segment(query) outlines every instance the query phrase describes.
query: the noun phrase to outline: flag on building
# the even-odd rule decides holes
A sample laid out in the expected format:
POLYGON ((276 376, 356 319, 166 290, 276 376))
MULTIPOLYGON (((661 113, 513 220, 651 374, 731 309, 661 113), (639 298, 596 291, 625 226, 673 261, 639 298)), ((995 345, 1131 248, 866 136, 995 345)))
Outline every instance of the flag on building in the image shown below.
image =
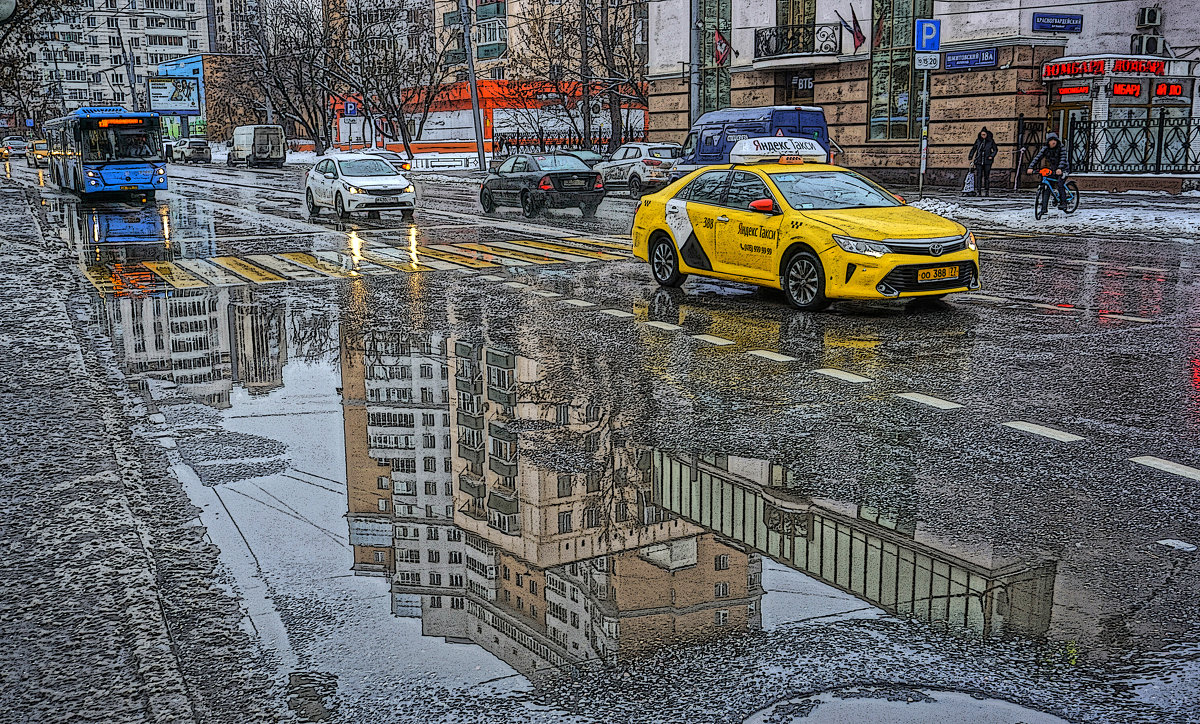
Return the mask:
POLYGON ((851 10, 853 25, 845 20, 836 10, 835 12, 843 29, 852 35, 853 39, 855 53, 865 42, 866 38, 852 5, 851 10))
POLYGON ((714 58, 715 64, 719 66, 723 65, 728 61, 730 53, 730 45, 718 28, 714 33, 714 58))

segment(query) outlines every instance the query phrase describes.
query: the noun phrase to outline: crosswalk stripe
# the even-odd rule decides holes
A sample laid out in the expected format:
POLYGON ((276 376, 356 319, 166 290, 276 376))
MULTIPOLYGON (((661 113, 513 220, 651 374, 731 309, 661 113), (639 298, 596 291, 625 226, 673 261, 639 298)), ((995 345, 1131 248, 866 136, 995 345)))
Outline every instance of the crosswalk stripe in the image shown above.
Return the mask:
POLYGON ((417 246, 418 255, 423 254, 447 262, 476 269, 495 268, 498 264, 481 259, 478 254, 468 254, 467 250, 455 251, 452 245, 437 245, 437 247, 423 246, 417 246))
POLYGON ((310 254, 301 252, 287 252, 279 255, 284 258, 324 274, 340 278, 357 278, 359 274, 345 269, 340 265, 334 264, 310 254))
POLYGON ((142 264, 176 289, 194 289, 210 286, 204 281, 197 278, 175 263, 164 261, 147 261, 142 264))
POLYGON ((285 282, 285 278, 259 267, 239 257, 227 256, 211 258, 211 262, 240 275, 258 284, 285 282))
POLYGON ((263 267, 294 281, 303 281, 325 279, 329 276, 309 268, 276 256, 265 255, 250 255, 245 258, 259 266, 263 267))
POLYGON ((246 284, 246 281, 237 275, 213 264, 204 259, 191 258, 193 259, 179 259, 173 262, 190 274, 203 280, 214 286, 237 286, 246 284))
POLYGON ((821 368, 812 371, 816 374, 820 374, 847 382, 858 384, 872 382, 870 378, 846 371, 834 368, 821 368))
POLYGON ((631 250, 631 243, 622 244, 581 237, 567 237, 562 240, 573 242, 626 251, 631 250))
MULTIPOLYGON (((394 260, 402 264, 412 264, 414 252, 405 247, 401 248, 386 246, 372 250, 372 253, 378 256, 394 260)), ((417 255, 417 264, 436 270, 453 270, 470 271, 455 263, 435 259, 427 255, 422 256, 417 255)))
POLYGON ((623 260, 628 256, 610 252, 579 248, 538 240, 508 240, 504 243, 523 246, 554 252, 600 260, 623 260))
POLYGON ((361 275, 393 274, 393 270, 387 268, 362 259, 357 259, 344 253, 333 251, 316 251, 311 254, 318 259, 341 268, 354 271, 361 275))
POLYGON ((562 259, 553 258, 545 255, 500 248, 491 243, 467 243, 454 245, 458 247, 496 255, 506 259, 515 260, 529 264, 553 264, 562 263, 562 259))
POLYGON ((381 254, 376 251, 363 251, 364 258, 382 266, 399 271, 411 273, 421 271, 428 271, 433 268, 419 263, 414 263, 410 260, 402 260, 381 254))
POLYGON ((105 266, 92 266, 85 269, 85 275, 97 290, 104 294, 110 294, 113 290, 113 285, 111 271, 105 266))
POLYGON ((1063 442, 1072 442, 1081 441, 1086 438, 1064 431, 1034 423, 1019 421, 1011 421, 1000 423, 1004 426, 1029 433, 1063 442))

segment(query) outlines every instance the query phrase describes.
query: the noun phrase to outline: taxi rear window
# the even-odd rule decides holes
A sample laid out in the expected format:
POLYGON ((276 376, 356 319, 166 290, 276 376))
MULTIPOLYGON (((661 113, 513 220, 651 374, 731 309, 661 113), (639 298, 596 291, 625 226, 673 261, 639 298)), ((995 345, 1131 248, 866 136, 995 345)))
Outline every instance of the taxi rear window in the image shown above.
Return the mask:
POLYGON ((770 177, 792 208, 800 210, 827 210, 857 208, 891 207, 900 205, 897 199, 871 182, 856 174, 844 172, 816 172, 794 173, 772 173, 770 177))

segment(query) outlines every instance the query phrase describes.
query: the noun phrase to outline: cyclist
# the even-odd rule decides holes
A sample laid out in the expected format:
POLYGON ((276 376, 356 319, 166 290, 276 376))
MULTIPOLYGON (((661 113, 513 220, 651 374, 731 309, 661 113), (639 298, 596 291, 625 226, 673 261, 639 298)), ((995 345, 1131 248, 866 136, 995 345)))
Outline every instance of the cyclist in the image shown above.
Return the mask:
POLYGON ((1028 170, 1031 174, 1041 169, 1048 169, 1052 172, 1049 178, 1055 192, 1057 209, 1065 209, 1067 201, 1065 182, 1069 169, 1069 155, 1056 132, 1049 132, 1046 141, 1031 161, 1028 170))

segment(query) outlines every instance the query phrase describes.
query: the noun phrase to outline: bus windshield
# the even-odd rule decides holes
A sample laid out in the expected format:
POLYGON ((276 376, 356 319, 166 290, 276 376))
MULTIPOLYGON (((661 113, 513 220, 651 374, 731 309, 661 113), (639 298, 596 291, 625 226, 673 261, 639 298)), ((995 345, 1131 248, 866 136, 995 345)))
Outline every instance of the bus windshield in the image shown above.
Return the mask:
POLYGON ((88 162, 100 162, 161 161, 163 157, 159 130, 157 120, 149 121, 142 119, 116 118, 112 119, 82 120, 79 125, 83 143, 83 161, 88 162))

